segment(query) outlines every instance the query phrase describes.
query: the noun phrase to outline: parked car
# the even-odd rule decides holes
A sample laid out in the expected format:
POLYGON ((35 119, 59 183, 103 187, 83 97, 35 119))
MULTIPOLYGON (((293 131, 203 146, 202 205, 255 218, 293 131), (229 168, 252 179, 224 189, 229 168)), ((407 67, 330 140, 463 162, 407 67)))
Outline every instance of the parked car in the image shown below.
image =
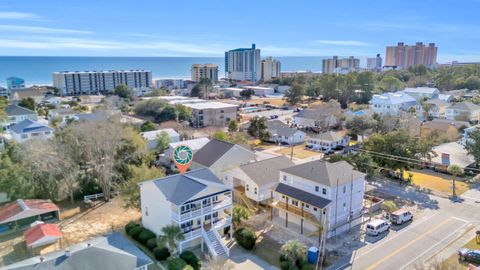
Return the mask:
POLYGON ((377 219, 367 223, 366 230, 366 234, 369 235, 377 236, 382 233, 389 230, 390 226, 389 222, 385 220, 381 219, 377 219))
POLYGON ((472 250, 465 248, 463 248, 458 251, 459 257, 460 260, 468 262, 476 263, 480 263, 480 250, 472 250))
POLYGON ((281 106, 280 109, 283 110, 289 110, 289 107, 287 106, 281 106))
POLYGON ((323 152, 325 156, 326 155, 330 155, 335 153, 335 151, 331 149, 327 149, 323 152))
POLYGON ((389 213, 389 218, 390 222, 397 225, 401 225, 405 223, 406 222, 413 220, 413 215, 410 211, 402 209, 399 209, 390 214, 389 213))

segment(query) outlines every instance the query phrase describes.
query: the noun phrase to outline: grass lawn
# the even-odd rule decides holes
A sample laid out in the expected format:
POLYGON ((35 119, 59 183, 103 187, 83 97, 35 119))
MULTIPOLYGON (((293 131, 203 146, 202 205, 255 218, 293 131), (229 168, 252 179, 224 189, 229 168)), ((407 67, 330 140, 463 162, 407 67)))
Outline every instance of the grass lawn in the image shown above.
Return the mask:
MULTIPOLYGON (((319 154, 320 153, 308 150, 305 149, 305 145, 303 143, 302 145, 298 145, 294 146, 293 155, 296 158, 302 159, 314 156, 319 154)), ((282 149, 275 152, 288 156, 290 156, 291 152, 291 147, 286 147, 282 149)))
MULTIPOLYGON (((413 183, 423 188, 426 188, 449 195, 452 193, 451 185, 452 187, 452 179, 450 175, 448 175, 432 172, 426 172, 412 171, 413 175, 413 183)), ((456 181, 456 191, 457 195, 460 195, 467 191, 470 187, 464 182, 460 181, 456 181)), ((404 173, 404 178, 407 179, 408 177, 408 173, 406 170, 404 173)))
MULTIPOLYGON (((459 267, 465 269, 467 265, 461 264, 460 260, 459 262, 458 254, 455 253, 442 263, 447 267, 448 266, 452 266, 451 270, 452 269, 457 269, 459 267), (453 268, 453 267, 457 267, 457 268, 453 268)), ((478 243, 476 238, 473 238, 472 240, 467 243, 464 247, 468 248, 469 249, 480 249, 480 243, 479 241, 478 243)))
POLYGON ((276 266, 276 267, 280 267, 280 260, 279 260, 281 252, 280 250, 282 245, 276 241, 269 237, 264 235, 260 235, 255 247, 253 251, 255 254, 270 264, 276 266))

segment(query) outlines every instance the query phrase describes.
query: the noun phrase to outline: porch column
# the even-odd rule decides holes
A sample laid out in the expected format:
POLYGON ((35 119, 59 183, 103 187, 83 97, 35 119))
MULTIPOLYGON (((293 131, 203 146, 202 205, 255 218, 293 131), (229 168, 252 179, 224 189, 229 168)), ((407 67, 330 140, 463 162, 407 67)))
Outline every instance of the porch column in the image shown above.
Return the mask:
POLYGON ((288 202, 289 198, 287 196, 286 198, 286 206, 285 221, 285 227, 288 227, 288 202))
POLYGON ((229 231, 230 237, 231 240, 233 237, 233 229, 232 225, 228 226, 230 227, 229 231))
POLYGON ((201 238, 201 248, 202 254, 204 251, 204 240, 202 236, 201 238))
POLYGON ((301 230, 300 231, 303 236, 303 228, 304 220, 305 219, 301 218, 301 222, 300 227, 301 230))

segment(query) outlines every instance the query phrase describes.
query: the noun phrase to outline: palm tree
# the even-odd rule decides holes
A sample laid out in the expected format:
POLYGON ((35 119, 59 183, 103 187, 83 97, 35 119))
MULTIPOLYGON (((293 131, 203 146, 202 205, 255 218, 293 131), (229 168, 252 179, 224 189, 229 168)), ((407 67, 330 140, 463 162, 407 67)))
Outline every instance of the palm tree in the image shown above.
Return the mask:
POLYGON ((456 178, 458 175, 462 175, 464 173, 462 168, 460 166, 453 164, 448 166, 447 171, 453 176, 452 179, 452 197, 455 198, 456 196, 456 178))
POLYGON ((306 245, 295 239, 296 240, 290 240, 285 243, 281 248, 281 252, 289 261, 292 265, 296 265, 295 264, 298 260, 305 259, 307 251, 307 249, 306 245))
POLYGON ((237 227, 243 221, 241 220, 245 220, 249 218, 250 214, 249 210, 245 207, 240 205, 235 205, 233 208, 232 218, 234 225, 234 227, 237 227))
POLYGON ((167 225, 161 229, 163 235, 160 235, 157 240, 158 246, 165 246, 169 249, 172 254, 176 251, 176 242, 181 241, 185 239, 182 231, 180 227, 175 225, 167 225))

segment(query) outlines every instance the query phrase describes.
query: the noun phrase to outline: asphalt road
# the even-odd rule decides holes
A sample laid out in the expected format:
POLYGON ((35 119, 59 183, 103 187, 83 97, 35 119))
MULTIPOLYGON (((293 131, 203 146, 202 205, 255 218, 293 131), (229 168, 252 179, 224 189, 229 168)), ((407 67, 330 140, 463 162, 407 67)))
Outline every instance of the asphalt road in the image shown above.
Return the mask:
POLYGON ((376 238, 372 237, 366 237, 367 245, 351 254, 350 262, 336 269, 366 269, 370 270, 391 269, 416 269, 416 266, 426 266, 434 256, 440 261, 446 258, 455 252, 457 248, 464 244, 459 240, 463 237, 469 240, 475 236, 474 232, 480 228, 480 202, 480 190, 471 190, 462 196, 463 202, 453 202, 448 199, 408 192, 399 187, 383 187, 385 192, 395 196, 410 197, 426 208, 419 217, 415 217, 414 221, 399 228, 392 227, 390 231, 376 238))

